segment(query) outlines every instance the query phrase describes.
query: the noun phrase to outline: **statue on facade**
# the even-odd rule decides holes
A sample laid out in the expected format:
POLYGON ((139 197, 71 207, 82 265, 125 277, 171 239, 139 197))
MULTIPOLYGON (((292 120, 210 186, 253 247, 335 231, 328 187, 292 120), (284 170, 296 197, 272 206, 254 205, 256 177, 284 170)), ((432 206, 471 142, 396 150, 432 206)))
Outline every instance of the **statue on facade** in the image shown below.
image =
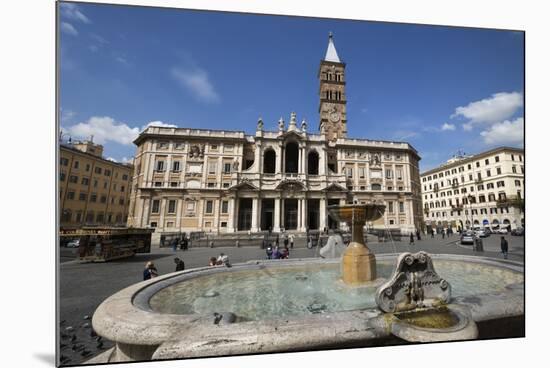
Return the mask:
POLYGON ((380 164, 380 158, 378 154, 376 153, 372 156, 370 164, 374 166, 379 166, 380 164))
POLYGON ((284 121, 282 117, 281 117, 278 122, 278 124, 279 132, 283 132, 284 130, 284 121))
POLYGON ((239 168, 239 162, 238 160, 234 160, 232 165, 232 169, 234 172, 238 172, 239 168))
POLYGON ((197 145, 192 145, 190 148, 189 154, 190 158, 198 158, 201 152, 201 150, 199 146, 197 145))
POLYGON ((301 128, 302 132, 306 132, 307 130, 307 123, 305 119, 303 119, 301 123, 301 128))
POLYGON ((262 119, 261 116, 258 120, 257 125, 257 131, 262 131, 264 126, 264 124, 262 119))

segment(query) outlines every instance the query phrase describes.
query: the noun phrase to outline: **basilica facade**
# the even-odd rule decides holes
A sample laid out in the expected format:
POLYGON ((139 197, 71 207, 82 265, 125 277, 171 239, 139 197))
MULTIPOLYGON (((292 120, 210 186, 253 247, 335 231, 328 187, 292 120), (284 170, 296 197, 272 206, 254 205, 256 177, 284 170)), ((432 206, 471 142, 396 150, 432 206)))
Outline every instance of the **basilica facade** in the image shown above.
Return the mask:
POLYGON ((303 232, 341 227, 328 216, 327 206, 335 204, 376 202, 386 204, 384 217, 366 226, 383 229, 399 229, 407 233, 421 228, 422 214, 420 179, 418 163, 421 157, 409 143, 347 138, 347 131, 345 63, 340 61, 330 34, 326 56, 320 63, 318 75, 320 83, 319 124, 317 132, 310 132, 306 121, 298 121, 295 113, 291 113, 288 122, 280 118, 277 131, 266 131, 262 119, 257 120, 255 135, 247 135, 244 131, 157 127, 152 126, 143 131, 135 141, 137 148, 128 222, 128 226, 157 228, 156 234, 201 231, 217 233, 254 232, 270 230, 274 232, 288 231, 303 232))

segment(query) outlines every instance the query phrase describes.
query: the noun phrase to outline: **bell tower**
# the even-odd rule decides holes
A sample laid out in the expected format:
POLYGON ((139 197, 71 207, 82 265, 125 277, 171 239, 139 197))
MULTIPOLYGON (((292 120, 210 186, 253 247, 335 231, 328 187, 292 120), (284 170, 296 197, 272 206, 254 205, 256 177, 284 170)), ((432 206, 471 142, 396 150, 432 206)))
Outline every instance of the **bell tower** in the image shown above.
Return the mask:
POLYGON ((346 100, 345 89, 345 63, 341 62, 339 58, 334 45, 332 32, 330 31, 327 51, 325 57, 320 63, 318 76, 320 83, 319 93, 320 99, 319 109, 320 119, 319 129, 321 134, 325 133, 328 140, 335 140, 339 138, 345 138, 347 134, 346 100))

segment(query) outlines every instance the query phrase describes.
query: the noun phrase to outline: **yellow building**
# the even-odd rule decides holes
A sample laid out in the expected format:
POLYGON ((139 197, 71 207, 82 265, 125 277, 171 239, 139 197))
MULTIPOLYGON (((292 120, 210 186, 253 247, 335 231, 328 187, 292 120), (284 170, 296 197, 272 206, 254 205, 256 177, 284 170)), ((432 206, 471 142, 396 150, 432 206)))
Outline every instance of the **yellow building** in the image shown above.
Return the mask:
POLYGON ((72 143, 60 145, 59 166, 59 181, 60 227, 65 228, 99 225, 106 226, 125 226, 127 221, 129 202, 129 196, 133 171, 133 166, 115 162, 102 158, 103 147, 90 141, 72 143))

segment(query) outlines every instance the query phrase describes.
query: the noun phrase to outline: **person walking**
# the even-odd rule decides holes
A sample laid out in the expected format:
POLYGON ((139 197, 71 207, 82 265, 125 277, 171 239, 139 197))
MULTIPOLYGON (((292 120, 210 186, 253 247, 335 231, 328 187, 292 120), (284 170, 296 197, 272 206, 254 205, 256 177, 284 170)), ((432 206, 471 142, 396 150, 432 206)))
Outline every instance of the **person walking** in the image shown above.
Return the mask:
POLYGON ((271 244, 269 244, 266 250, 267 259, 272 259, 273 250, 271 244))
POLYGON ((410 236, 409 246, 414 245, 414 237, 412 232, 411 231, 410 236))
POLYGON ((432 229, 430 229, 431 238, 434 238, 434 230, 432 229))
POLYGON ((184 261, 177 257, 175 258, 174 259, 174 263, 176 264, 176 268, 175 271, 182 271, 186 268, 185 267, 184 261))
POLYGON ((154 262, 149 261, 148 263, 147 261, 145 268, 143 272, 143 280, 148 280, 150 279, 158 276, 158 272, 156 268, 153 263, 154 262))
POLYGON ((312 249, 313 243, 313 239, 311 235, 309 235, 307 243, 307 247, 308 249, 312 249))
POLYGON ((446 238, 445 237, 445 229, 441 229, 442 239, 446 238))
POLYGON ((285 247, 287 247, 289 242, 289 239, 287 234, 285 234, 284 237, 283 243, 285 247))
POLYGON ((508 243, 504 236, 501 236, 501 251, 503 254, 504 259, 507 259, 508 257, 508 243))
POLYGON ((294 241, 294 234, 290 234, 289 238, 290 244, 290 248, 293 249, 294 241))
POLYGON ((416 232, 417 240, 419 240, 420 242, 421 238, 420 232, 417 228, 416 232))

